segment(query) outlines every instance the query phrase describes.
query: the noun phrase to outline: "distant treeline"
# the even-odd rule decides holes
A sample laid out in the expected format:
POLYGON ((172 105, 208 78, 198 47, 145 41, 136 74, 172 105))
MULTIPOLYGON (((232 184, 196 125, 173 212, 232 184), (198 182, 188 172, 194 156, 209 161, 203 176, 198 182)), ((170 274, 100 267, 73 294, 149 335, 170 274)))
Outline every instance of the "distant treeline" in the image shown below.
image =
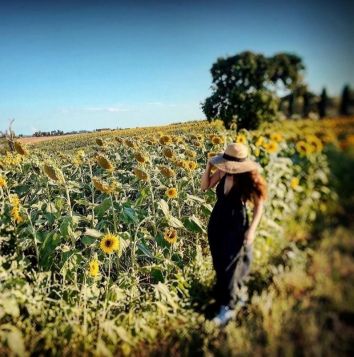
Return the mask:
POLYGON ((37 131, 31 135, 35 137, 52 136, 56 136, 67 135, 78 134, 94 132, 106 131, 121 130, 121 128, 114 129, 108 128, 99 128, 101 129, 96 129, 91 131, 89 130, 85 130, 73 131, 65 132, 61 130, 43 131, 37 131))

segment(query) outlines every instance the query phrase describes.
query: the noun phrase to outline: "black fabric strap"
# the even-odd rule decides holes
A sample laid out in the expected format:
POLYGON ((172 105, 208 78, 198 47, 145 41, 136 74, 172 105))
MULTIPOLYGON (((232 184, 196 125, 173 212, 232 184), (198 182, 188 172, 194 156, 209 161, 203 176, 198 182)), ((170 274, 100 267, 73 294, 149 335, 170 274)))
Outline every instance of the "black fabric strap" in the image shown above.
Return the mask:
POLYGON ((246 160, 247 158, 248 157, 242 158, 237 158, 229 155, 225 153, 223 154, 223 158, 224 158, 230 161, 234 161, 241 162, 246 160))

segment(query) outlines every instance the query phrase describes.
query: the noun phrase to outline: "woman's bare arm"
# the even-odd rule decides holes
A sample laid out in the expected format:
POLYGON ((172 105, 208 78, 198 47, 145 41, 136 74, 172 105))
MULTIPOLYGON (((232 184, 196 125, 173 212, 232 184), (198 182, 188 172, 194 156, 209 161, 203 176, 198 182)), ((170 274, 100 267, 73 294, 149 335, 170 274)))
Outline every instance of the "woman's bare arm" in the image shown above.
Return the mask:
POLYGON ((256 197, 254 200, 253 215, 252 221, 248 229, 245 233, 245 237, 247 244, 249 244, 253 243, 254 238, 256 229, 260 221, 263 211, 263 205, 264 203, 262 199, 256 197))
POLYGON ((220 180, 221 176, 221 172, 218 168, 210 177, 211 165, 209 161, 208 161, 205 172, 203 174, 201 178, 201 190, 204 191, 215 186, 218 181, 220 180))

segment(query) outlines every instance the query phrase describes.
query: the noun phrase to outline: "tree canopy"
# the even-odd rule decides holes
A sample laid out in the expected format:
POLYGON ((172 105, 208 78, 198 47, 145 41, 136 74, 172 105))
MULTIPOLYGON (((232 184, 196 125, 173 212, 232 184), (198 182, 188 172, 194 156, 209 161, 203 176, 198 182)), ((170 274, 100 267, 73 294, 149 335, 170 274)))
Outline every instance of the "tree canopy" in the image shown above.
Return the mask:
POLYGON ((213 92, 202 104, 202 109, 208 120, 210 121, 216 118, 221 118, 224 122, 226 127, 229 127, 232 121, 236 120, 238 128, 252 129, 257 128, 262 121, 269 121, 274 119, 278 111, 279 103, 279 98, 277 94, 280 85, 285 89, 293 90, 302 84, 303 77, 302 72, 305 68, 300 57, 294 54, 288 53, 279 53, 273 56, 269 57, 249 51, 245 51, 239 54, 225 58, 220 58, 211 66, 212 84, 211 88, 213 92))

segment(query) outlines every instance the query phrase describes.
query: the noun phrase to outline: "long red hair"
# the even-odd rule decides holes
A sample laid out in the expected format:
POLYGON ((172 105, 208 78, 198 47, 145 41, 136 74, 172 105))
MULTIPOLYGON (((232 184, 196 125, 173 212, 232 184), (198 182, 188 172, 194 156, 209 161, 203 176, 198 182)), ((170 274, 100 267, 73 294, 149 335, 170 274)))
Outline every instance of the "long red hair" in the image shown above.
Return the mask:
POLYGON ((247 172, 234 174, 226 173, 226 175, 234 176, 234 180, 236 180, 241 190, 241 194, 244 201, 251 200, 254 204, 256 196, 259 199, 266 200, 268 196, 267 191, 267 184, 263 176, 259 172, 258 170, 253 170, 247 172))

